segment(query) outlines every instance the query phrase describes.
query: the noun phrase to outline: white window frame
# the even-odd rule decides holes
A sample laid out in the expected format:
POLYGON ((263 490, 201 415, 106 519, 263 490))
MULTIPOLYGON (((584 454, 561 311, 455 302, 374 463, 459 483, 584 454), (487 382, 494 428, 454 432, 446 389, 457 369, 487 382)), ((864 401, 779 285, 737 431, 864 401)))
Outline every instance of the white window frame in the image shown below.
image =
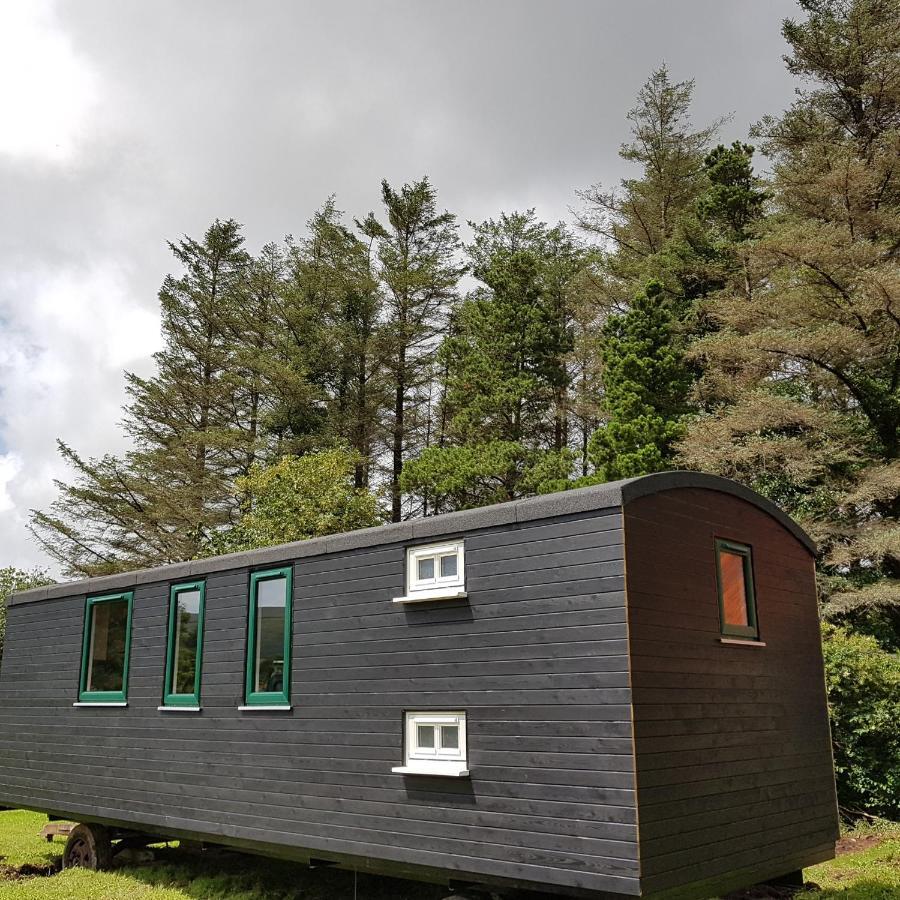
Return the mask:
POLYGON ((393 773, 433 775, 451 777, 465 777, 469 775, 467 764, 467 746, 466 715, 464 711, 419 711, 405 713, 404 765, 392 769, 393 773), (458 746, 454 748, 439 747, 441 726, 452 726, 458 728, 458 746), (418 741, 418 728, 423 725, 435 728, 435 748, 420 747, 418 741))
POLYGON ((445 599, 463 598, 467 596, 465 588, 465 564, 464 541, 460 540, 407 548, 406 556, 406 595, 394 599, 395 603, 404 603, 445 599), (457 562, 457 570, 455 576, 440 576, 440 557, 455 555, 457 562), (434 577, 430 579, 418 579, 419 561, 429 558, 434 558, 434 577))

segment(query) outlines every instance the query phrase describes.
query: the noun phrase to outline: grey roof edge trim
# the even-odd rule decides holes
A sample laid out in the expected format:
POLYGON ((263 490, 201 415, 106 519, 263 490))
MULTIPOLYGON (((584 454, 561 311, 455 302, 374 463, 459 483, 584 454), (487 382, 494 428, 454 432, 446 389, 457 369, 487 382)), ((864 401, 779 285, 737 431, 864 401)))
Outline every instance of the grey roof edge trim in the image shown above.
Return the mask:
POLYGON ((752 503, 774 517, 789 530, 814 554, 815 544, 803 530, 776 506, 755 492, 729 479, 690 471, 671 471, 548 494, 474 509, 466 510, 253 550, 52 585, 14 594, 9 599, 10 605, 127 589, 143 584, 194 578, 230 569, 263 566, 330 553, 455 534, 474 529, 621 507, 639 496, 681 487, 699 487, 731 494, 752 503))
POLYGON ((719 476, 684 470, 673 470, 640 477, 619 482, 621 502, 624 507, 632 500, 648 495, 678 488, 700 488, 726 493, 744 500, 756 506, 774 518, 796 537, 813 556, 817 553, 817 547, 814 541, 800 526, 775 504, 758 493, 736 481, 719 476))

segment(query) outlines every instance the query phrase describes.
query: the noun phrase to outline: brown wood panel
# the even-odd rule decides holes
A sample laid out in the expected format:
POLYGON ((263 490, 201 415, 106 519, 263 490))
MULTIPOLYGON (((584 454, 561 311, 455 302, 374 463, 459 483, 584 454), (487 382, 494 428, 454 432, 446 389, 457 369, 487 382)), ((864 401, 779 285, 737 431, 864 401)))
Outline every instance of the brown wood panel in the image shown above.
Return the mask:
POLYGON ((704 488, 677 488, 638 498, 625 507, 624 524, 642 889, 649 896, 704 896, 786 872, 822 859, 824 846, 838 834, 812 555, 792 533, 765 511, 740 498, 704 488), (717 537, 751 546, 760 637, 765 646, 736 646, 721 643, 715 551, 717 537))

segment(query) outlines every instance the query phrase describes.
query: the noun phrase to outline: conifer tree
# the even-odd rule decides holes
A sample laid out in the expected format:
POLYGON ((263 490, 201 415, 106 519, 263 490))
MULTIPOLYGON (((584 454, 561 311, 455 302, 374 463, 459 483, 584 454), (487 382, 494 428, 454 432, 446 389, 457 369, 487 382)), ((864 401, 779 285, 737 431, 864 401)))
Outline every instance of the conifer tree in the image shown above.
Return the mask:
POLYGON ((663 65, 652 73, 639 92, 636 105, 628 114, 633 138, 621 147, 619 154, 622 159, 640 166, 640 176, 622 180, 618 189, 612 190, 597 184, 579 194, 585 206, 577 218, 582 229, 598 238, 605 255, 604 278, 598 282, 606 307, 621 310, 649 279, 660 276, 652 260, 675 233, 681 215, 694 201, 706 185, 702 163, 709 144, 721 124, 721 119, 704 128, 694 129, 690 121, 689 110, 694 88, 694 81, 672 83, 667 67, 663 65))
POLYGON ((32 530, 41 545, 72 575, 91 575, 192 558, 210 533, 232 522, 238 508, 232 481, 245 466, 249 427, 246 393, 234 383, 235 354, 226 323, 233 314, 249 259, 236 221, 215 221, 200 242, 189 238, 169 245, 184 272, 166 277, 160 292, 164 348, 153 356, 158 372, 148 379, 126 372, 127 405, 123 425, 135 448, 120 458, 110 455, 87 461, 61 441, 60 452, 76 473, 73 483, 56 482, 60 493, 48 512, 33 512, 32 530))
POLYGON ((342 214, 331 197, 309 222, 307 233, 299 242, 289 238, 285 259, 286 274, 267 327, 273 339, 262 365, 267 368, 273 407, 266 426, 279 438, 281 452, 301 453, 331 446, 349 446, 356 452, 355 477, 357 487, 368 486, 381 426, 379 418, 385 403, 383 369, 386 350, 383 323, 383 297, 373 270, 371 242, 364 242, 342 223, 342 214))
POLYGON ((454 314, 454 332, 442 343, 441 358, 446 370, 445 396, 441 412, 446 421, 443 446, 427 449, 407 466, 404 487, 430 493, 437 511, 512 499, 564 481, 571 468, 568 440, 569 357, 572 351, 572 284, 586 263, 586 256, 563 226, 549 228, 530 212, 508 215, 473 226, 475 240, 466 248, 472 273, 483 285, 471 293, 454 314))
POLYGON ((458 241, 455 217, 448 212, 438 212, 436 192, 427 177, 397 189, 382 181, 382 198, 386 220, 382 223, 372 212, 358 225, 363 233, 374 242, 377 253, 377 273, 385 298, 385 371, 392 404, 387 417, 391 519, 399 522, 405 515, 401 476, 406 459, 422 446, 430 422, 427 399, 433 376, 433 362, 441 331, 445 324, 458 281, 464 270, 457 260, 458 241))
POLYGON ((683 460, 748 481, 781 502, 818 537, 831 593, 828 606, 840 615, 894 616, 900 635, 900 398, 900 176, 897 165, 900 136, 900 4, 895 0, 800 0, 807 19, 785 21, 783 32, 792 48, 786 64, 806 85, 782 117, 765 119, 757 130, 774 165, 773 198, 776 211, 752 245, 747 267, 750 277, 721 292, 710 308, 718 328, 700 341, 695 352, 705 370, 700 396, 715 411, 697 422, 684 441, 683 460))
POLYGON ((661 288, 657 282, 651 282, 641 294, 637 295, 626 313, 611 316, 604 325, 602 356, 604 394, 602 404, 605 422, 592 436, 588 451, 596 473, 592 480, 605 481, 659 471, 669 466, 675 442, 682 432, 681 420, 686 412, 685 400, 690 381, 690 374, 674 342, 674 319, 666 304, 661 301, 661 288))

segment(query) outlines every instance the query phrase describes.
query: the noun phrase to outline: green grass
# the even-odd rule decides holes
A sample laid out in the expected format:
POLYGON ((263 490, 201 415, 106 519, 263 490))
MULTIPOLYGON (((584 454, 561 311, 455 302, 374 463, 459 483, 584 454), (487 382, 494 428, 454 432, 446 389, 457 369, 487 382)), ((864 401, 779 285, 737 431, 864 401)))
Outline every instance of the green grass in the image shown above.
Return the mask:
POLYGON ((850 836, 861 838, 872 836, 880 839, 881 843, 858 852, 847 853, 831 861, 806 870, 806 881, 818 884, 822 890, 799 895, 802 900, 817 898, 824 900, 896 900, 900 897, 900 824, 884 825, 856 829, 850 836))
MULTIPOLYGON (((62 855, 62 838, 49 845, 38 835, 47 818, 39 814, 19 811, 0 812, 0 900, 353 900, 353 873, 323 869, 312 871, 301 865, 231 854, 190 855, 173 848, 157 848, 154 863, 118 868, 112 872, 65 871, 50 877, 4 878, 2 867, 18 868, 23 865, 45 865, 62 855)), ((881 843, 806 870, 806 879, 821 885, 821 891, 800 894, 801 900, 900 900, 900 824, 855 830, 852 835, 862 838, 874 835, 881 843)), ((438 900, 447 894, 447 889, 423 884, 360 875, 357 884, 357 900, 438 900)))
MULTIPOLYGON (((354 873, 324 869, 311 870, 302 865, 229 853, 194 855, 172 848, 155 848, 156 860, 148 864, 122 867, 110 872, 91 872, 73 869, 48 877, 5 878, 2 867, 17 868, 24 865, 45 865, 62 854, 63 838, 58 838, 50 845, 38 833, 48 820, 41 814, 19 811, 0 812, 0 900, 353 900, 354 873)), ((448 894, 446 888, 372 876, 358 875, 357 900, 438 900, 448 894)))

